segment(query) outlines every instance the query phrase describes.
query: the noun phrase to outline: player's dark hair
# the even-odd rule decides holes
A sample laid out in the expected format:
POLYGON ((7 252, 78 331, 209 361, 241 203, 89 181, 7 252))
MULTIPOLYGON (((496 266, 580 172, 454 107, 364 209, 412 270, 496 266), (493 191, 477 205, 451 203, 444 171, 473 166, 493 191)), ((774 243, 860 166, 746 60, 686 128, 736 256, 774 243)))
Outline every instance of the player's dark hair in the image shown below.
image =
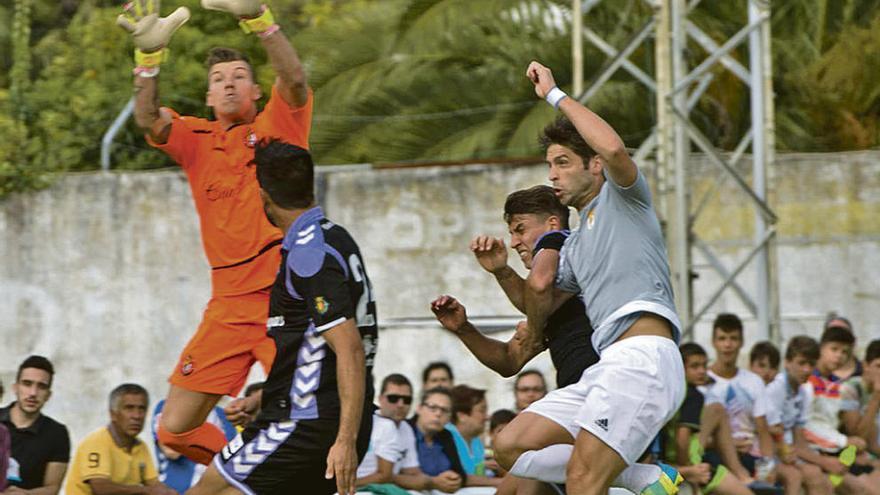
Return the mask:
POLYGON ((792 337, 786 348, 785 359, 790 361, 800 356, 804 358, 810 363, 814 365, 818 361, 820 353, 820 348, 819 344, 814 338, 804 335, 792 337))
POLYGON ((507 409, 501 409, 492 413, 490 417, 489 426, 489 431, 493 431, 499 426, 504 425, 509 423, 516 417, 516 413, 514 411, 507 409))
POLYGON ((562 229, 569 229, 569 209, 561 203, 550 186, 538 185, 530 188, 516 191, 507 196, 504 207, 504 221, 510 223, 512 216, 522 214, 533 214, 547 217, 556 215, 560 220, 562 229))
POLYGON ((248 66, 252 79, 255 79, 254 74, 253 67, 248 57, 244 53, 232 48, 224 47, 214 47, 209 50, 205 63, 206 68, 210 70, 215 64, 228 62, 239 61, 245 62, 248 66))
POLYGON ((451 394, 448 388, 438 386, 427 390, 423 391, 421 395, 421 403, 424 404, 430 396, 438 394, 444 395, 450 399, 450 402, 452 399, 451 394))
POLYGON ((869 343, 866 350, 865 359, 865 363, 866 365, 876 359, 880 358, 880 339, 875 339, 869 343))
POLYGON ((451 368, 447 362, 441 361, 436 361, 428 364, 424 369, 422 373, 422 383, 426 383, 432 371, 438 369, 442 369, 446 371, 451 381, 455 382, 454 381, 454 376, 451 368))
POLYGON ((109 405, 111 410, 116 411, 118 408, 118 401, 125 395, 140 395, 146 398, 146 401, 149 402, 149 395, 146 389, 140 385, 132 383, 125 383, 118 386, 112 390, 109 396, 109 405))
POLYGON ((713 323, 713 330, 712 337, 715 338, 719 329, 726 333, 737 332, 742 340, 743 334, 743 325, 741 319, 736 315, 732 313, 719 313, 713 323))
POLYGON ((51 387, 54 376, 54 368, 51 362, 46 357, 38 355, 32 355, 28 357, 19 365, 16 376, 16 382, 18 382, 24 369, 29 368, 33 368, 43 370, 49 374, 49 386, 51 387))
POLYGON ((755 344, 750 351, 750 365, 766 357, 771 367, 772 368, 779 369, 780 357, 780 353, 777 347, 769 341, 762 341, 755 344))
POLYGON ((248 397, 255 393, 264 389, 265 382, 255 382, 248 385, 245 390, 244 395, 246 397, 248 397))
POLYGON ((314 167, 310 152, 298 146, 273 139, 274 140, 262 140, 256 144, 253 162, 256 166, 256 174, 259 185, 279 207, 286 209, 306 208, 314 204, 314 167))
POLYGON ((408 386, 412 392, 412 386, 410 382, 407 377, 401 374, 397 373, 393 373, 385 377, 382 381, 380 391, 380 395, 385 392, 389 384, 400 386, 408 386))
POLYGON ((562 145, 572 150, 583 159, 585 169, 588 165, 588 162, 597 154, 586 142, 578 132, 573 123, 563 116, 559 116, 551 123, 547 125, 539 136, 539 143, 544 154, 552 144, 562 145))
POLYGON ((526 369, 528 370, 521 371, 516 377, 514 384, 514 390, 518 386, 521 379, 526 376, 534 375, 540 377, 541 380, 546 390, 546 381, 542 373, 535 369, 526 369))
POLYGON ((457 385, 451 389, 450 394, 452 405, 452 421, 454 425, 458 423, 457 413, 471 414, 476 405, 485 399, 486 390, 473 388, 466 385, 457 385))
POLYGON ((682 344, 679 348, 682 357, 683 363, 687 364, 687 359, 693 356, 708 356, 704 348, 698 344, 694 342, 687 342, 689 343, 682 344))
POLYGON ((851 330, 848 329, 841 326, 833 326, 824 330, 821 337, 820 343, 823 344, 833 342, 853 346, 856 340, 854 335, 851 330))

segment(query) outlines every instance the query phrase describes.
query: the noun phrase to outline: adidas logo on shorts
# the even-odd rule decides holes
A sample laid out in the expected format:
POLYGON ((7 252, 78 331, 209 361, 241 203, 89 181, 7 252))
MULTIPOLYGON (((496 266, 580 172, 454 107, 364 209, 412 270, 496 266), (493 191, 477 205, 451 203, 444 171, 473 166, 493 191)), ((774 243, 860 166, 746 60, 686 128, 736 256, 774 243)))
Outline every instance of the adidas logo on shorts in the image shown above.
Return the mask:
POLYGON ((607 418, 603 418, 601 419, 597 419, 595 422, 596 426, 597 425, 605 431, 607 432, 608 430, 608 420, 607 418))

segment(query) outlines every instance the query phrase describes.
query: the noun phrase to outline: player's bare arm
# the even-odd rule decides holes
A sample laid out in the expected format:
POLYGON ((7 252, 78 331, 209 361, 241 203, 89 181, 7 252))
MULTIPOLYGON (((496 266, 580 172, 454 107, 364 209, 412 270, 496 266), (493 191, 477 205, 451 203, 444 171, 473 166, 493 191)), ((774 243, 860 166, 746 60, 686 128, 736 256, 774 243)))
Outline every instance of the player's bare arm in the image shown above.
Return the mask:
POLYGON ((158 75, 161 64, 167 56, 166 48, 173 33, 189 19, 189 11, 184 7, 180 7, 167 17, 160 17, 161 0, 135 0, 126 4, 124 12, 117 17, 117 25, 131 34, 135 47, 135 58, 136 66, 134 72, 135 107, 134 112, 137 125, 157 143, 164 144, 167 140, 170 132, 171 118, 169 112, 160 110, 158 95, 158 75))
MULTIPOLYGON (((638 171, 636 166, 629 155, 621 138, 607 122, 573 98, 564 98, 558 103, 558 107, 575 126, 579 133, 590 146, 605 162, 607 171, 615 183, 624 187, 632 185, 636 180, 638 171)), ((538 97, 545 99, 552 89, 556 88, 556 83, 550 69, 537 62, 532 61, 527 68, 527 76, 535 86, 535 91, 538 97)))
POLYGON ((434 300, 431 304, 431 309, 435 316, 444 328, 457 336, 480 362, 503 377, 511 377, 520 371, 528 361, 544 350, 543 341, 531 335, 522 321, 518 327, 515 334, 507 343, 485 336, 468 321, 465 307, 452 296, 444 295, 434 300))
POLYGON ((480 235, 471 240, 470 248, 481 267, 488 272, 492 274, 512 304, 520 311, 525 313, 524 289, 525 280, 508 265, 508 254, 506 245, 502 239, 486 235, 480 235))
POLYGON ((341 410, 340 424, 335 443, 330 449, 327 460, 327 470, 325 475, 328 479, 336 477, 338 494, 343 495, 354 494, 358 460, 356 450, 356 442, 364 403, 366 372, 365 353, 360 334, 353 319, 348 319, 342 323, 326 331, 323 335, 330 347, 336 355, 338 388, 341 410))
POLYGON ((243 27, 259 36, 277 76, 276 85, 283 99, 290 105, 294 107, 301 107, 307 103, 308 95, 306 76, 301 62, 295 50, 285 35, 281 31, 275 21, 271 11, 258 0, 201 0, 204 8, 231 13, 239 18, 243 27))

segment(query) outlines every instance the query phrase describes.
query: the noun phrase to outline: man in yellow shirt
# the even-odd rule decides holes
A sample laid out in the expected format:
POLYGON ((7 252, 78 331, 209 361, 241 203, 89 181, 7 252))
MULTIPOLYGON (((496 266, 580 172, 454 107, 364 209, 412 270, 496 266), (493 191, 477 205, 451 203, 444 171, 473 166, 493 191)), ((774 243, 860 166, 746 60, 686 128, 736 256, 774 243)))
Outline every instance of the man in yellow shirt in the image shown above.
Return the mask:
POLYGON ((110 395, 110 424, 88 435, 79 445, 67 479, 66 494, 74 495, 176 495, 175 491, 157 480, 158 475, 146 445, 137 438, 145 423, 149 399, 147 391, 138 384, 124 384, 115 388, 110 395))

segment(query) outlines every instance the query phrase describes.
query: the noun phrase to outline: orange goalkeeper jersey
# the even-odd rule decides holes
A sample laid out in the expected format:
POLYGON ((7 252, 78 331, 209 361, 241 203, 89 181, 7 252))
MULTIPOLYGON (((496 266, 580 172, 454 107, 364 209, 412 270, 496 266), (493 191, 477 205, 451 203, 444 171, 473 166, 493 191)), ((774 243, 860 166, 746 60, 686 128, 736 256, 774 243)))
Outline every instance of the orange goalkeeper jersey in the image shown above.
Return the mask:
POLYGON ((269 101, 252 123, 235 125, 224 130, 218 122, 189 116, 181 116, 172 110, 171 130, 167 143, 159 145, 147 137, 149 144, 164 151, 183 168, 187 175, 200 222, 202 240, 207 258, 212 269, 212 291, 214 295, 235 295, 249 293, 272 285, 280 260, 281 231, 268 222, 263 211, 254 165, 248 165, 253 160, 255 143, 264 138, 275 138, 307 149, 312 116, 313 96, 310 90, 306 105, 298 108, 289 107, 273 85, 269 101))

